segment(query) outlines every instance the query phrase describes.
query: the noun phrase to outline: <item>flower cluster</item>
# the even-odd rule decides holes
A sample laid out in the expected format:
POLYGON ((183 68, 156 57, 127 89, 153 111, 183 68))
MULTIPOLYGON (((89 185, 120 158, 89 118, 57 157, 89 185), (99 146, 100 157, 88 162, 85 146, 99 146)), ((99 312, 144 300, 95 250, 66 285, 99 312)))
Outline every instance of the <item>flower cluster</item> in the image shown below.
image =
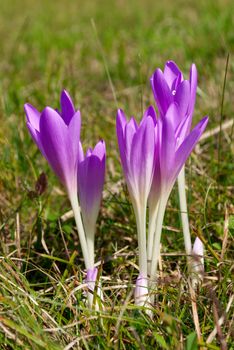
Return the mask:
POLYGON ((184 80, 181 72, 174 62, 168 61, 163 72, 158 68, 150 79, 159 115, 158 118, 152 106, 148 107, 138 127, 134 117, 127 122, 123 112, 119 110, 117 114, 117 134, 122 165, 126 180, 136 219, 139 251, 139 276, 137 280, 135 297, 137 304, 142 305, 148 300, 147 289, 149 284, 148 277, 150 277, 152 287, 155 283, 158 259, 160 252, 160 244, 163 220, 168 199, 175 182, 187 159, 197 143, 207 124, 208 118, 203 118, 190 132, 195 101, 197 78, 196 67, 192 64, 189 80, 184 80), (149 216, 148 235, 146 235, 146 217, 147 205, 149 209, 149 216))
MULTIPOLYGON (((136 282, 135 301, 137 305, 143 305, 149 300, 149 287, 154 286, 156 279, 157 265, 160 252, 160 244, 163 220, 168 199, 175 182, 178 176, 181 211, 186 213, 187 209, 186 202, 184 172, 184 164, 197 143, 207 124, 208 118, 204 118, 191 130, 192 120, 195 102, 197 83, 197 72, 194 63, 191 67, 189 80, 185 80, 180 70, 174 62, 170 61, 165 64, 164 73, 158 68, 151 78, 151 84, 158 112, 158 117, 153 106, 148 107, 139 124, 133 117, 128 121, 123 111, 119 109, 117 113, 116 128, 121 161, 130 197, 136 218, 139 252, 139 275, 136 282), (149 213, 149 222, 147 226, 147 209, 149 213)), ((73 211, 78 232, 86 270, 86 281, 88 289, 88 303, 92 306, 98 271, 95 265, 95 252, 94 247, 95 229, 101 201, 105 174, 106 150, 104 141, 99 141, 94 148, 88 148, 85 154, 80 140, 81 118, 80 110, 76 111, 69 94, 64 90, 61 94, 61 111, 46 107, 41 113, 29 104, 24 105, 27 121, 27 126, 34 141, 66 189, 73 211)), ((201 241, 197 241, 192 251, 187 215, 182 215, 182 221, 187 255, 193 253, 200 261, 194 268, 201 276, 203 248, 201 241)), ((101 286, 98 286, 100 298, 102 298, 101 286)))
MULTIPOLYGON (((60 112, 47 106, 40 114, 34 107, 29 104, 25 104, 25 110, 27 121, 27 126, 32 137, 43 155, 47 160, 53 170, 65 187, 72 206, 80 240, 82 251, 87 272, 87 282, 92 294, 98 270, 94 267, 94 241, 95 227, 101 200, 105 174, 105 170, 106 150, 104 141, 98 142, 94 149, 88 148, 86 155, 84 155, 82 145, 80 141, 81 118, 80 111, 76 111, 69 95, 66 91, 62 91, 60 100, 61 108, 60 112), (90 281, 90 277, 95 278, 94 280, 90 281)), ((90 304, 93 297, 89 296, 90 304)))

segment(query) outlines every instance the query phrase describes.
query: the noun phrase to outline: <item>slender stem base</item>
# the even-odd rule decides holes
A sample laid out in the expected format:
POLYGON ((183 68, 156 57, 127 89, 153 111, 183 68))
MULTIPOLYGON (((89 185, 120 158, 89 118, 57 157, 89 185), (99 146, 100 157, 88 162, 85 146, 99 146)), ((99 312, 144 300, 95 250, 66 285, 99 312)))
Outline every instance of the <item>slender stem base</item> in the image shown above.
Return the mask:
POLYGON ((146 237, 146 203, 142 204, 138 203, 133 204, 136 219, 137 229, 138 242, 139 252, 139 271, 140 273, 136 283, 135 296, 135 305, 144 305, 148 298, 148 287, 147 264, 147 260, 146 237))
POLYGON ((150 269, 152 258, 153 250, 154 232, 155 234, 157 216, 159 203, 157 203, 157 205, 153 211, 150 207, 149 210, 149 218, 148 235, 147 248, 148 266, 148 271, 150 271, 150 269))
MULTIPOLYGON (((183 166, 178 176, 178 186, 179 192, 180 208, 182 225, 184 238, 185 249, 188 256, 188 257, 191 255, 192 247, 190 231, 189 227, 189 223, 187 205, 186 197, 185 180, 185 167, 183 166)), ((188 260, 189 262, 189 257, 188 260)))
MULTIPOLYGON (((97 274, 97 270, 94 266, 94 240, 90 239, 90 235, 88 240, 85 233, 81 216, 81 213, 78 200, 77 195, 71 194, 73 195, 69 196, 74 215, 80 241, 82 251, 87 272, 87 276, 88 280, 86 279, 88 285, 88 289, 87 296, 88 304, 90 308, 94 307, 95 310, 99 310, 98 300, 93 304, 93 299, 96 280, 97 274)), ((98 285, 97 295, 103 300, 101 289, 98 285)))
POLYGON ((138 239, 139 253, 139 270, 142 277, 143 278, 147 278, 147 260, 146 239, 146 204, 144 205, 136 204, 134 207, 135 214, 136 218, 137 230, 138 239))
POLYGON ((157 217, 156 224, 156 228, 154 237, 151 266, 150 273, 151 282, 151 286, 154 286, 156 282, 156 278, 157 266, 160 253, 160 245, 162 229, 163 221, 167 202, 168 196, 162 196, 159 202, 157 217))
POLYGON ((85 266, 87 270, 93 268, 91 261, 90 256, 88 249, 86 236, 84 230, 82 221, 81 217, 81 213, 79 205, 77 195, 75 194, 71 194, 73 195, 69 196, 74 215, 75 220, 77 228, 81 246, 82 251, 84 259, 85 265, 85 266))

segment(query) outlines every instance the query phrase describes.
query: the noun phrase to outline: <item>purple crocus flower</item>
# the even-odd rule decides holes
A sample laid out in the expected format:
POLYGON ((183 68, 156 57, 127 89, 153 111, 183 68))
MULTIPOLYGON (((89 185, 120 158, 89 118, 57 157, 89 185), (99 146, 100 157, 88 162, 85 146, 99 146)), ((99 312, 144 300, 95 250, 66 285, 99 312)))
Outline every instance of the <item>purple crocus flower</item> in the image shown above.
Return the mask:
POLYGON ((132 117, 128 123, 123 111, 119 109, 117 113, 117 123, 116 121, 117 135, 121 160, 125 177, 130 195, 133 202, 140 205, 146 203, 149 193, 152 181, 152 172, 154 161, 154 144, 155 140, 154 135, 154 117, 150 115, 147 110, 139 126, 133 117, 132 117))
POLYGON ((80 241, 85 263, 86 269, 93 268, 88 248, 86 237, 81 218, 77 194, 78 190, 78 183, 77 179, 79 159, 80 143, 80 135, 81 119, 80 112, 75 110, 73 103, 68 93, 64 90, 61 94, 61 112, 55 110, 50 107, 46 107, 40 114, 34 107, 29 104, 24 105, 27 121, 27 126, 33 139, 53 170, 65 187, 67 191, 70 200, 79 234, 80 241))
POLYGON ((195 64, 192 64, 190 70, 190 75, 189 80, 184 80, 182 73, 176 64, 172 61, 168 61, 165 66, 163 72, 158 67, 151 78, 151 82, 152 88, 157 106, 161 117, 165 116, 167 111, 172 102, 176 104, 179 111, 177 118, 174 122, 177 126, 182 121, 185 116, 189 117, 187 121, 187 134, 191 126, 192 117, 196 98, 197 80, 197 70, 195 64))
MULTIPOLYGON (((91 147, 84 156, 80 138, 81 117, 79 111, 75 111, 74 105, 68 93, 64 90, 61 94, 61 112, 47 107, 40 113, 34 107, 29 104, 25 104, 25 109, 27 120, 27 126, 33 139, 53 170, 64 185, 68 194, 74 214, 80 240, 82 250, 87 271, 87 279, 89 288, 88 297, 89 304, 91 307, 93 298, 92 294, 95 284, 97 273, 97 269, 94 265, 94 242, 95 226, 100 205, 105 173, 105 163, 106 153, 104 141, 100 141, 92 151, 91 147), (79 194, 80 206, 78 199, 79 194)), ((101 291, 98 287, 98 295, 102 297, 101 291)))
POLYGON ((139 254, 139 269, 141 278, 144 280, 144 285, 147 285, 147 263, 146 240, 146 214, 147 202, 152 182, 154 163, 155 133, 154 127, 155 125, 155 116, 153 111, 150 107, 144 115, 139 125, 138 125, 133 116, 128 123, 123 110, 118 110, 117 115, 116 128, 122 166, 136 218, 138 238, 139 254))
MULTIPOLYGON (((169 107, 173 102, 176 106, 179 112, 174 115, 175 119, 173 121, 173 127, 178 130, 177 133, 180 133, 180 137, 179 142, 182 143, 185 138, 190 132, 196 97, 197 81, 197 70, 195 64, 192 64, 190 70, 190 75, 188 80, 184 80, 183 75, 174 61, 168 61, 165 65, 163 73, 160 68, 155 71, 151 78, 151 83, 157 107, 161 118, 165 118, 169 107), (183 128, 183 133, 181 132, 183 128)), ((189 228, 189 224, 185 186, 185 170, 183 165, 178 176, 178 185, 180 206, 185 248, 188 255, 188 264, 189 262, 189 255, 191 254, 192 248, 191 238, 189 228)), ((156 209, 151 217, 155 217, 156 209)))
POLYGON ((92 151, 90 147, 84 157, 84 155, 81 143, 80 144, 79 167, 78 177, 79 199, 82 214, 82 218, 87 239, 87 242, 91 256, 91 259, 94 265, 94 240, 95 228, 99 210, 101 201, 105 175, 106 149, 104 141, 99 141, 92 151))
POLYGON ((61 113, 55 110, 50 107, 46 107, 41 113, 35 109, 32 105, 26 103, 24 107, 27 119, 27 126, 33 139, 53 170, 60 180, 65 186, 69 195, 77 191, 77 181, 78 159, 80 135, 81 119, 80 112, 75 110, 72 102, 67 92, 64 90, 61 95, 61 113))

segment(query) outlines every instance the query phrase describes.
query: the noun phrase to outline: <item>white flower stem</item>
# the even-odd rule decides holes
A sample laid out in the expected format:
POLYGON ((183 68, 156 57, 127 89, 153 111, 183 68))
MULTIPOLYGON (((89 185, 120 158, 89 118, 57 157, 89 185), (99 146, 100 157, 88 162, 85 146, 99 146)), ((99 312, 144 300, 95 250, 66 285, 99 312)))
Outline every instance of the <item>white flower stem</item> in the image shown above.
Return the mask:
POLYGON ((139 270, 142 277, 143 278, 147 278, 147 260, 146 239, 146 203, 145 205, 141 205, 137 203, 134 207, 135 214, 136 218, 137 230, 138 239, 139 255, 139 270))
POLYGON ((167 202, 168 196, 162 196, 160 199, 158 208, 156 224, 156 228, 154 238, 152 254, 151 268, 150 272, 150 276, 152 285, 155 285, 156 280, 156 276, 158 260, 160 255, 160 245, 162 229, 163 221, 167 202))
POLYGON ((92 266, 94 266, 94 239, 95 235, 94 230, 88 228, 86 231, 87 246, 88 248, 90 259, 92 266))
POLYGON ((153 211, 150 207, 149 210, 149 220, 148 233, 147 248, 148 266, 148 271, 150 271, 150 267, 152 258, 153 248, 154 235, 156 227, 156 222, 158 209, 159 203, 159 201, 153 211))
POLYGON ((84 259, 86 269, 90 269, 93 268, 93 264, 92 263, 90 254, 87 243, 86 236, 84 230, 82 221, 81 216, 80 206, 79 206, 77 194, 73 194, 73 192, 69 197, 73 211, 76 224, 80 241, 82 251, 84 259))
POLYGON ((187 256, 189 257, 191 255, 192 247, 190 231, 189 227, 189 223, 187 207, 186 195, 185 182, 185 167, 183 166, 178 176, 178 180, 179 198, 180 204, 181 218, 183 231, 185 248, 187 256))

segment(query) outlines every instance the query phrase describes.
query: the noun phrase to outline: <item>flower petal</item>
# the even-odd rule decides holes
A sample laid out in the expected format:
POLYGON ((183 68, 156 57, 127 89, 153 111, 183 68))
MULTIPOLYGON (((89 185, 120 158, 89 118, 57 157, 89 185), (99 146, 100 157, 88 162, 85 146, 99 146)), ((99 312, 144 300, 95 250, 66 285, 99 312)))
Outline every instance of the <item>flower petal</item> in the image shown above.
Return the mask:
POLYGON ((166 119, 170 120, 170 124, 173 131, 175 133, 177 127, 180 121, 179 118, 180 118, 178 106, 176 103, 172 102, 169 107, 166 114, 162 120, 166 119))
POLYGON ((94 233, 96 221, 97 219, 101 201, 105 175, 105 164, 106 154, 105 143, 101 140, 95 147, 91 155, 87 156, 83 161, 79 163, 78 182, 78 189, 81 208, 83 221, 86 231, 90 233, 94 233))
POLYGON ((93 155, 98 157, 102 161, 106 154, 106 149, 104 140, 100 140, 102 141, 99 141, 96 145, 93 150, 93 155))
POLYGON ((149 115, 153 120, 155 126, 157 122, 157 117, 156 112, 153 106, 149 106, 145 111, 142 119, 140 125, 141 125, 145 118, 146 119, 149 115))
POLYGON ((164 119, 162 121, 162 132, 160 161, 161 175, 162 181, 162 185, 167 185, 168 182, 170 182, 171 172, 173 168, 174 164, 175 150, 176 144, 174 126, 175 128, 175 124, 174 120, 178 117, 176 117, 177 110, 178 111, 176 106, 173 102, 169 108, 164 119))
POLYGON ((151 117, 148 117, 142 124, 134 135, 132 143, 130 159, 130 165, 132 176, 131 182, 133 183, 138 195, 140 196, 140 200, 143 202, 147 200, 151 185, 153 176, 154 162, 155 134, 153 120, 151 117))
POLYGON ((195 64, 192 64, 190 71, 190 90, 191 88, 190 95, 191 95, 190 100, 189 108, 188 113, 192 115, 194 111, 194 108, 196 99, 197 81, 197 70, 195 64))
POLYGON ((195 127, 186 138, 184 141, 177 150, 175 156, 175 160, 174 167, 173 176, 175 179, 178 175, 182 167, 185 163, 190 154, 200 138, 207 125, 208 121, 208 117, 204 117, 195 127))
POLYGON ((171 91, 172 89, 173 91, 173 84, 177 79, 179 76, 181 80, 181 72, 180 70, 174 61, 167 61, 167 62, 164 68, 164 76, 171 91))
POLYGON ((127 165, 126 161, 125 144, 125 131, 126 123, 127 123, 125 115, 123 111, 119 109, 117 113, 116 122, 116 129, 118 144, 119 146, 120 156, 124 172, 125 173, 126 173, 128 168, 127 165))
POLYGON ((130 155, 132 147, 132 144, 133 138, 138 128, 138 127, 134 118, 132 117, 128 123, 126 124, 124 136, 125 142, 125 152, 127 161, 130 161, 130 155))
POLYGON ((82 144, 83 143, 79 142, 79 152, 78 156, 79 162, 83 161, 84 159, 84 154, 82 144))
POLYGON ((40 133, 35 129, 34 128, 31 123, 27 122, 26 123, 27 127, 30 133, 33 140, 36 144, 43 155, 45 157, 46 157, 45 152, 44 152, 42 144, 41 145, 40 133))
POLYGON ((152 88, 156 102, 159 112, 161 116, 165 115, 166 112, 169 106, 173 100, 173 96, 169 87, 161 70, 157 69, 153 75, 151 79, 151 82, 152 88))
POLYGON ((28 104, 28 103, 24 105, 24 109, 26 114, 27 122, 31 124, 33 128, 39 131, 39 130, 40 112, 30 104, 28 104))
MULTIPOLYGON (((42 146, 48 161, 54 171, 67 188, 68 189, 76 190, 77 186, 77 181, 74 185, 74 172, 76 173, 74 156, 70 146, 72 140, 69 140, 68 133, 68 128, 61 117, 56 111, 49 107, 46 107, 42 113, 40 120, 40 134, 42 146)), ((77 141, 79 144, 79 137, 77 141)))
POLYGON ((179 118, 178 122, 177 126, 181 120, 186 116, 188 109, 190 101, 191 96, 190 95, 190 85, 188 81, 186 80, 184 80, 178 87, 178 88, 174 97, 174 100, 177 104, 179 113, 178 114, 179 118))
POLYGON ((186 137, 189 133, 190 132, 191 120, 191 115, 187 115, 180 123, 177 128, 175 133, 176 143, 176 151, 178 148, 182 143, 186 137))
POLYGON ((73 161, 73 167, 78 161, 80 149, 80 144, 79 146, 80 140, 81 118, 81 116, 80 111, 77 111, 73 116, 68 126, 69 149, 69 152, 73 161))
POLYGON ((66 125, 67 123, 67 126, 70 122, 72 118, 75 113, 75 109, 72 101, 70 97, 70 96, 66 90, 63 90, 61 94, 60 100, 61 108, 61 115, 66 125))

